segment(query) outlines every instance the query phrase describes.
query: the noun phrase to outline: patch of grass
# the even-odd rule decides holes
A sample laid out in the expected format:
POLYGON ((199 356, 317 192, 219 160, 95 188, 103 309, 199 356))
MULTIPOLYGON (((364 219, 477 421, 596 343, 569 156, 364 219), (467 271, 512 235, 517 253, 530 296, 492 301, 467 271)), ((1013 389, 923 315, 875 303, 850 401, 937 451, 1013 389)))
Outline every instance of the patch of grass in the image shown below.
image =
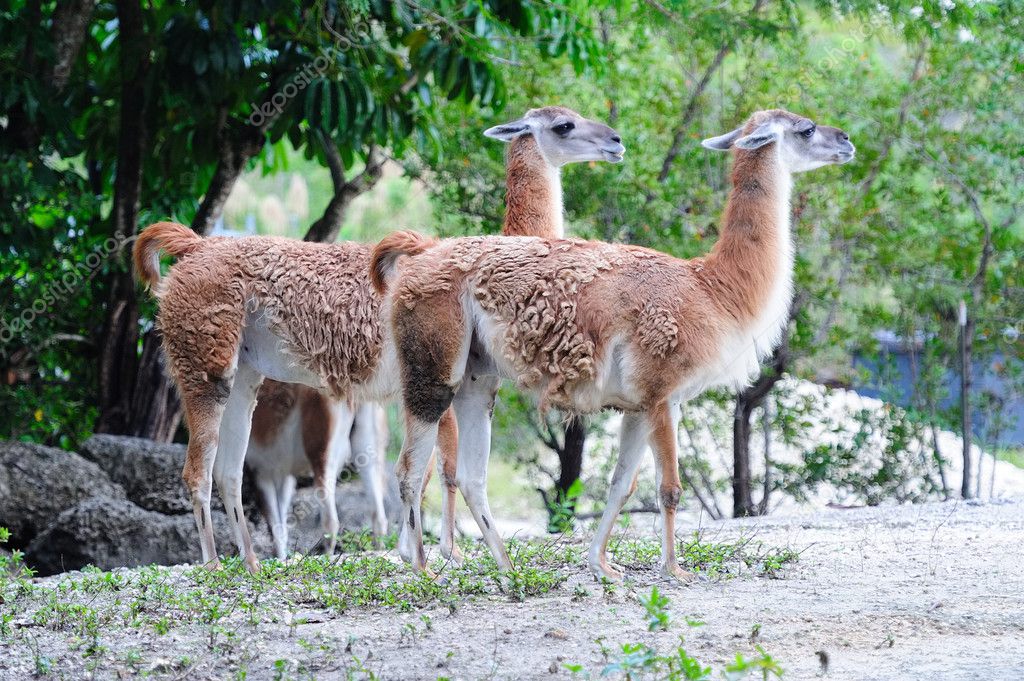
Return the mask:
MULTIPOLYGON (((32 593, 34 587, 30 581, 34 574, 32 570, 25 565, 22 551, 15 550, 7 554, 0 551, 0 606, 16 602, 32 593)), ((12 634, 12 624, 15 613, 13 608, 0 607, 0 639, 4 639, 12 634)), ((8 529, 0 526, 0 545, 6 544, 10 538, 10 533, 8 529)))
POLYGON ((799 553, 794 550, 787 547, 779 549, 770 549, 754 561, 753 565, 758 567, 763 575, 770 577, 777 578, 786 565, 799 559, 799 553))
POLYGON ((398 537, 396 533, 391 533, 382 537, 378 540, 369 529, 360 531, 344 531, 338 535, 336 548, 339 553, 345 554, 360 553, 382 548, 388 550, 393 550, 397 547, 398 537))
MULTIPOLYGON (((0 557, 0 639, 33 660, 40 674, 75 662, 87 671, 111 668, 142 673, 151 664, 133 644, 158 640, 175 632, 199 641, 205 654, 193 660, 155 661, 153 668, 184 676, 208 673, 210 660, 232 659, 243 677, 252 663, 243 644, 256 628, 284 627, 290 639, 299 640, 295 654, 283 658, 280 666, 260 671, 286 678, 310 678, 329 668, 345 678, 368 678, 374 674, 345 647, 301 638, 311 610, 338 614, 353 610, 407 612, 441 605, 454 614, 462 603, 477 598, 523 601, 562 589, 568 577, 586 567, 586 546, 574 537, 559 536, 546 541, 508 541, 507 548, 514 569, 502 575, 482 542, 462 542, 465 560, 459 567, 439 559, 432 563, 437 579, 413 573, 393 555, 363 551, 370 535, 352 534, 341 537, 343 553, 333 557, 310 555, 287 562, 265 560, 259 573, 249 575, 239 557, 224 558, 221 569, 150 567, 107 571, 91 568, 42 584, 34 584, 18 553, 0 557), (57 632, 64 643, 61 654, 50 659, 32 648, 33 631, 57 632)), ((730 576, 747 573, 775 575, 797 554, 787 549, 766 550, 750 541, 718 544, 698 535, 680 544, 680 556, 688 568, 730 576)), ((640 647, 620 647, 614 669, 685 669, 683 658, 670 663, 659 652, 640 647)), ((618 561, 650 570, 658 566, 660 545, 653 539, 617 541, 613 550, 618 561)), ((653 630, 666 630, 672 625, 666 598, 655 589, 641 601, 653 630)), ((423 638, 433 629, 429 618, 422 618, 408 635, 423 638)), ((576 600, 592 597, 590 588, 578 583, 570 595, 576 600)), ((611 582, 593 589, 607 598, 619 593, 611 582)))
MULTIPOLYGON (((779 577, 784 567, 799 558, 799 554, 790 548, 770 548, 750 539, 742 539, 732 542, 716 542, 705 539, 699 532, 695 532, 692 541, 680 541, 677 546, 677 553, 683 567, 690 571, 710 577, 730 577, 738 575, 744 568, 752 569, 758 574, 771 577, 779 577)), ((662 547, 658 541, 648 538, 615 540, 610 547, 613 560, 628 568, 643 569, 659 565, 662 547)))
MULTIPOLYGON (((755 654, 749 657, 737 652, 734 660, 719 670, 717 676, 712 666, 705 664, 686 650, 684 637, 680 634, 676 648, 663 652, 659 651, 656 647, 641 643, 624 643, 615 648, 608 647, 600 637, 596 642, 605 661, 598 677, 619 677, 627 679, 649 678, 670 681, 708 681, 716 677, 734 681, 747 678, 752 674, 766 681, 771 677, 782 679, 783 671, 779 664, 760 646, 754 646, 755 654)), ((648 614, 651 630, 667 630, 670 625, 667 609, 669 604, 668 598, 658 592, 657 587, 652 587, 650 595, 637 598, 648 614)), ((565 668, 576 678, 592 679, 595 675, 580 664, 564 664, 565 668)), ((700 626, 701 622, 686 621, 689 626, 700 626)))
MULTIPOLYGON (((220 570, 212 571, 202 567, 179 570, 156 566, 127 570, 104 571, 91 567, 50 587, 33 587, 27 580, 30 574, 7 570, 0 605, 0 633, 14 635, 12 624, 17 613, 27 614, 33 625, 69 633, 88 643, 95 643, 103 631, 122 626, 148 630, 161 636, 180 626, 197 625, 208 627, 210 648, 233 645, 235 633, 224 626, 227 621, 255 626, 265 622, 279 622, 298 610, 319 609, 338 613, 366 608, 408 611, 440 604, 453 608, 472 597, 503 597, 517 601, 552 592, 568 579, 565 568, 583 563, 583 548, 561 540, 543 542, 509 542, 508 546, 514 569, 503 576, 482 544, 467 544, 465 563, 459 567, 436 560, 437 580, 414 573, 393 558, 377 553, 344 554, 330 558, 320 555, 302 557, 287 563, 267 559, 258 574, 250 575, 238 557, 225 558, 220 570), (9 576, 14 574, 22 575, 23 585, 9 576)), ((363 536, 346 537, 345 550, 362 544, 363 536)), ((301 621, 289 620, 293 627, 301 621)))

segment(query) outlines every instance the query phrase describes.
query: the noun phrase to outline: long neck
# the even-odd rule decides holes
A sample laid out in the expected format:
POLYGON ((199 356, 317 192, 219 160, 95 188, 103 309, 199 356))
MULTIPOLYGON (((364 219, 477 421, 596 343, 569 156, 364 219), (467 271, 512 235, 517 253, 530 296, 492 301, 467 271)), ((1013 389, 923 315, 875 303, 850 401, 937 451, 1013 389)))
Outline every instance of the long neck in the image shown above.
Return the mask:
POLYGON ((560 238, 564 237, 562 192, 559 168, 547 162, 532 135, 523 135, 513 140, 508 149, 506 163, 506 210, 502 231, 504 235, 560 238))
POLYGON ((751 151, 737 151, 732 172, 732 188, 725 210, 720 238, 705 260, 707 275, 714 280, 716 301, 745 327, 754 322, 759 328, 751 330, 756 334, 777 335, 786 321, 792 291, 793 253, 790 224, 791 175, 781 167, 775 144, 751 151))

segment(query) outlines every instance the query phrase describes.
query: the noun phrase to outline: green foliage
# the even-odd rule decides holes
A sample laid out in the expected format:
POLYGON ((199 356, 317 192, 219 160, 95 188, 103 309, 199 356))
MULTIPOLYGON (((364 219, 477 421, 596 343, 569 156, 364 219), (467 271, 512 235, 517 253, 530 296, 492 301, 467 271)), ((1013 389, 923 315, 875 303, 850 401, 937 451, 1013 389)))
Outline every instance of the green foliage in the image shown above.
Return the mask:
MULTIPOLYGON (((692 540, 678 542, 677 551, 681 565, 687 570, 711 578, 729 578, 742 573, 745 568, 754 570, 755 574, 775 578, 786 565, 799 559, 799 554, 790 548, 767 548, 753 537, 744 537, 735 541, 723 542, 709 541, 701 532, 695 532, 692 540)), ((610 550, 612 559, 628 569, 645 569, 657 564, 661 554, 661 545, 657 540, 629 538, 611 541, 610 550)))
MULTIPOLYGON (((756 656, 747 657, 737 652, 734 660, 723 667, 716 676, 712 666, 706 665, 686 650, 684 637, 680 635, 676 649, 661 653, 657 647, 642 643, 623 643, 615 650, 606 646, 603 639, 596 640, 606 661, 599 676, 629 679, 664 679, 674 681, 707 681, 714 678, 720 678, 732 681, 748 678, 751 674, 765 681, 770 678, 783 678, 783 669, 760 645, 755 646, 756 656)), ((649 596, 638 599, 650 618, 650 631, 669 629, 668 598, 653 587, 649 596)), ((594 678, 581 664, 569 663, 564 665, 575 677, 594 678)), ((700 623, 688 621, 689 627, 700 626, 700 623)))
MULTIPOLYGON (((581 70, 599 60, 595 39, 580 6, 517 0, 512 2, 340 3, 329 0, 307 3, 245 0, 229 3, 145 3, 138 32, 123 24, 118 12, 130 6, 85 3, 84 41, 70 63, 70 76, 59 86, 54 78, 56 54, 65 46, 53 44, 58 3, 15 3, 0 11, 0 87, 5 111, 0 130, 0 252, 0 398, 7 407, 0 418, 0 433, 71 448, 89 434, 94 419, 98 361, 105 346, 119 342, 103 334, 113 277, 127 266, 126 243, 103 249, 116 228, 112 202, 125 188, 114 188, 118 169, 125 165, 122 126, 127 124, 128 145, 141 142, 140 224, 170 217, 189 223, 218 169, 236 163, 280 171, 286 145, 323 166, 323 136, 337 147, 347 172, 361 166, 371 146, 398 158, 412 152, 429 161, 441 157, 438 109, 446 101, 470 107, 501 108, 508 95, 504 75, 496 64, 541 58, 565 59, 581 70), (122 111, 120 95, 136 77, 143 95, 139 120, 122 111), (100 248, 104 253, 94 265, 90 259, 100 248)), ((152 327, 152 302, 141 302, 140 330, 152 327)))
POLYGON ((670 617, 667 607, 669 603, 669 599, 664 595, 659 592, 655 585, 648 596, 638 596, 638 600, 645 610, 648 618, 648 629, 651 631, 663 631, 668 629, 670 621, 670 617))
POLYGON ((584 491, 584 482, 577 478, 563 495, 556 495, 548 500, 548 531, 552 533, 566 532, 572 529, 575 516, 575 508, 584 491))
POLYGON ((821 484, 827 484, 846 500, 875 505, 887 500, 914 502, 942 498, 943 490, 937 474, 932 452, 926 450, 925 442, 931 442, 924 425, 899 408, 888 406, 881 409, 861 408, 837 417, 823 409, 821 403, 807 396, 805 400, 788 400, 788 408, 775 410, 783 441, 801 452, 800 463, 776 462, 778 478, 773 484, 778 489, 798 500, 806 500, 821 484), (814 423, 814 429, 806 428, 808 423, 814 423))
MULTIPOLYGON (((24 564, 23 552, 16 550, 9 553, 1 547, 10 540, 10 531, 5 527, 0 527, 0 606, 16 601, 32 593, 33 587, 30 580, 34 572, 24 564)), ((12 607, 0 607, 0 639, 4 640, 12 634, 11 624, 17 611, 12 607)))

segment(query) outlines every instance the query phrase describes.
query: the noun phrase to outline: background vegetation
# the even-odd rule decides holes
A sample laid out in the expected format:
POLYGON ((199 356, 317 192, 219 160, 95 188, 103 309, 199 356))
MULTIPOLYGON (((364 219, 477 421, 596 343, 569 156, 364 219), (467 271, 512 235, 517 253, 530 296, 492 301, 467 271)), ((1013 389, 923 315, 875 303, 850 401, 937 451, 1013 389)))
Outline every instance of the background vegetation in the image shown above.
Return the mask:
MULTIPOLYGON (((700 254, 713 243, 727 190, 727 157, 701 150, 699 139, 731 129, 755 109, 780 106, 845 128, 858 147, 858 162, 798 181, 794 210, 797 245, 797 290, 787 341, 752 387, 738 395, 711 395, 689 409, 688 422, 717 408, 730 424, 732 479, 710 479, 706 452, 695 448, 682 462, 693 491, 712 514, 764 513, 773 491, 799 497, 823 477, 858 489, 866 501, 976 493, 977 479, 951 491, 941 478, 942 461, 965 452, 937 452, 937 428, 962 430, 997 446, 1003 403, 1021 392, 1024 210, 1024 11, 1016 0, 979 3, 750 0, 704 3, 687 0, 541 3, 531 0, 313 3, 249 0, 182 2, 15 1, 0 12, 0 254, 0 398, 3 435, 71 447, 93 431, 181 439, 179 404, 160 364, 152 304, 131 279, 125 245, 141 226, 170 216, 205 234, 215 229, 282 233, 313 239, 375 239, 395 228, 412 227, 449 235, 498 231, 503 206, 502 145, 482 138, 481 130, 534 106, 559 102, 617 127, 628 149, 626 164, 568 168, 564 174, 568 225, 574 235, 645 245, 682 256, 700 254), (840 386, 858 380, 851 357, 876 354, 880 330, 911 341, 916 374, 905 411, 864 414, 864 431, 888 433, 884 446, 863 437, 846 447, 806 445, 801 464, 760 469, 748 446, 766 400, 775 432, 797 443, 817 406, 787 399, 777 382, 784 373, 840 386), (1005 380, 1001 395, 972 388, 979 366, 1005 380), (863 448, 886 449, 876 470, 853 474, 863 448), (933 483, 911 494, 885 482, 919 474, 933 483), (967 401, 950 401, 951 377, 966 384, 967 401), (913 448, 921 441, 936 443, 922 460, 913 448), (732 508, 713 502, 731 487, 732 508), (958 328, 961 302, 967 311, 965 328, 958 328), (985 429, 970 421, 980 410, 985 429)), ((529 404, 506 390, 497 417, 502 451, 532 472, 552 508, 553 524, 577 492, 558 470, 573 458, 560 422, 540 423, 529 404)))

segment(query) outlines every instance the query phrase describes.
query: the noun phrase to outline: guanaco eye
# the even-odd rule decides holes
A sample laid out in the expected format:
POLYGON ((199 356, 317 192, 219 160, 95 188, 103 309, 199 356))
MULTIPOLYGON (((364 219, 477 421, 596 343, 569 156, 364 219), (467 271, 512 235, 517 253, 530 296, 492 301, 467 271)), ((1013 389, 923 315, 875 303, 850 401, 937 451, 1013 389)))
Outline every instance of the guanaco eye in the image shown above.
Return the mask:
POLYGON ((564 135, 574 129, 575 125, 571 122, 567 122, 554 126, 552 129, 554 132, 560 135, 564 135))
POLYGON ((811 127, 804 131, 800 132, 800 133, 804 138, 809 139, 813 136, 816 130, 816 127, 812 125, 811 127))

